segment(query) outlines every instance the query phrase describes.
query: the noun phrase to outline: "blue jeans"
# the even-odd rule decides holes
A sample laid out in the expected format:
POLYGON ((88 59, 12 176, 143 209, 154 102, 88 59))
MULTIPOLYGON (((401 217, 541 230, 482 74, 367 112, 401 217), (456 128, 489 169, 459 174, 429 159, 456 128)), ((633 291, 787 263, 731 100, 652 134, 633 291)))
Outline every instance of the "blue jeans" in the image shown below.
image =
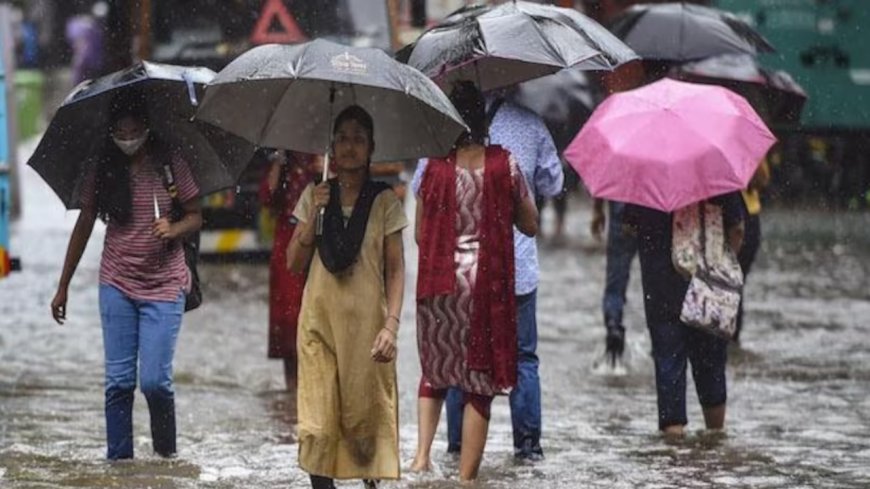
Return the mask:
POLYGON ((606 282, 602 307, 604 314, 605 325, 623 326, 622 321, 627 288, 629 283, 631 264, 638 250, 636 237, 623 231, 622 216, 625 204, 619 202, 609 201, 609 213, 606 267, 606 282))
POLYGON ((687 326, 676 319, 670 321, 660 321, 649 324, 655 367, 658 411, 659 429, 663 429, 668 426, 687 424, 686 407, 686 377, 687 361, 691 362, 692 374, 701 407, 714 407, 727 402, 725 369, 727 358, 727 341, 697 329, 687 326))
POLYGON ((176 432, 172 363, 177 339, 184 310, 184 294, 180 293, 175 302, 143 301, 131 299, 115 287, 101 283, 99 291, 105 358, 105 407, 107 442, 107 458, 113 460, 133 457, 133 438, 132 415, 138 363, 141 389, 147 400, 150 412, 153 447, 156 453, 163 456, 170 456, 176 453, 176 432))
MULTIPOLYGON (((510 392, 510 403, 515 455, 520 456, 539 455, 543 453, 540 445, 541 431, 541 393, 538 369, 539 361, 537 354, 536 291, 526 294, 517 296, 518 356, 518 378, 516 387, 510 392)), ((461 444, 462 420, 462 394, 459 389, 451 388, 448 392, 446 402, 448 430, 448 452, 459 452, 461 444)))

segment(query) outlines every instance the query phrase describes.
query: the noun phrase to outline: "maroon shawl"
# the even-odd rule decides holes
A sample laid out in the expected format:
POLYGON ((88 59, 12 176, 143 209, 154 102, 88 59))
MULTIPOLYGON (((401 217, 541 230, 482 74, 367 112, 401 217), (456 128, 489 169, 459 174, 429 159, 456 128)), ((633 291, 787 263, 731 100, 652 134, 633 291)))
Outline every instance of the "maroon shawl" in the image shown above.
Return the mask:
MULTIPOLYGON (((473 312, 467 346, 467 364, 470 369, 488 372, 499 390, 515 386, 517 375, 517 329, 513 232, 513 224, 515 215, 509 153, 498 145, 486 147, 479 253, 476 283, 473 293, 473 312)), ((422 182, 421 195, 424 205, 421 223, 417 293, 417 300, 454 293, 455 289, 455 262, 457 201, 456 194, 455 153, 451 153, 447 158, 430 160, 422 182)))

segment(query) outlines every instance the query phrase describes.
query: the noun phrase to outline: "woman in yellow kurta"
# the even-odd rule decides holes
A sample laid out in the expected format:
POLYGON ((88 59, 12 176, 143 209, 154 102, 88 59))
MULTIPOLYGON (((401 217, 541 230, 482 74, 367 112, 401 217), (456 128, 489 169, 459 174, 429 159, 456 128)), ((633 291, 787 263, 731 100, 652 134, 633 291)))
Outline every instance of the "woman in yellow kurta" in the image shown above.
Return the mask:
POLYGON ((400 474, 398 443, 398 404, 395 362, 396 342, 403 299, 404 271, 401 231, 408 225, 399 199, 388 186, 374 182, 369 177, 370 157, 374 148, 372 119, 363 109, 353 106, 340 113, 334 124, 333 162, 338 177, 305 190, 294 213, 299 223, 287 251, 289 267, 299 271, 310 265, 301 309, 297 343, 299 371, 298 400, 299 464, 310 476, 314 489, 333 487, 333 479, 363 479, 367 488, 375 487, 378 479, 398 479, 400 474), (315 231, 317 216, 324 209, 322 236, 317 237, 315 231))

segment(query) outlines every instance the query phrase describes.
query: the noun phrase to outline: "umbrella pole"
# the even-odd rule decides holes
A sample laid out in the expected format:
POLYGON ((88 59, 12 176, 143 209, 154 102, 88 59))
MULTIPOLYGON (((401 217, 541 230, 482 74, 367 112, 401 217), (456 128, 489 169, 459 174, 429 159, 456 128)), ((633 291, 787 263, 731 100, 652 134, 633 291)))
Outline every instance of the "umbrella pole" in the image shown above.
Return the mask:
MULTIPOLYGON (((322 178, 322 182, 328 181, 331 146, 332 146, 330 141, 330 145, 325 154, 322 178)), ((323 223, 325 212, 325 208, 321 208, 316 220, 315 231, 315 236, 322 236, 323 230, 323 223)), ((330 88, 329 104, 330 108, 329 110, 330 114, 329 121, 332 122, 332 116, 336 90, 334 82, 330 88)))
MULTIPOLYGON (((322 236, 323 230, 323 222, 325 213, 325 209, 321 208, 317 217, 316 221, 315 236, 322 236)), ((330 155, 327 151, 324 157, 324 161, 322 177, 322 182, 326 182, 328 179, 329 171, 330 155)))

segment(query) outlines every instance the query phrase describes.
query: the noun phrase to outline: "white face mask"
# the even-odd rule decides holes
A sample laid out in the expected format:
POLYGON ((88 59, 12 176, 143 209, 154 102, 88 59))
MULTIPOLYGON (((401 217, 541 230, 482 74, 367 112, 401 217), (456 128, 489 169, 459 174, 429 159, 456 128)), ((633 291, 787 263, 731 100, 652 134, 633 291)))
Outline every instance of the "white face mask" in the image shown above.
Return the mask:
POLYGON ((130 156, 134 155, 142 146, 147 140, 150 132, 147 129, 140 138, 130 139, 120 139, 113 136, 112 138, 115 143, 122 152, 127 155, 130 156))

